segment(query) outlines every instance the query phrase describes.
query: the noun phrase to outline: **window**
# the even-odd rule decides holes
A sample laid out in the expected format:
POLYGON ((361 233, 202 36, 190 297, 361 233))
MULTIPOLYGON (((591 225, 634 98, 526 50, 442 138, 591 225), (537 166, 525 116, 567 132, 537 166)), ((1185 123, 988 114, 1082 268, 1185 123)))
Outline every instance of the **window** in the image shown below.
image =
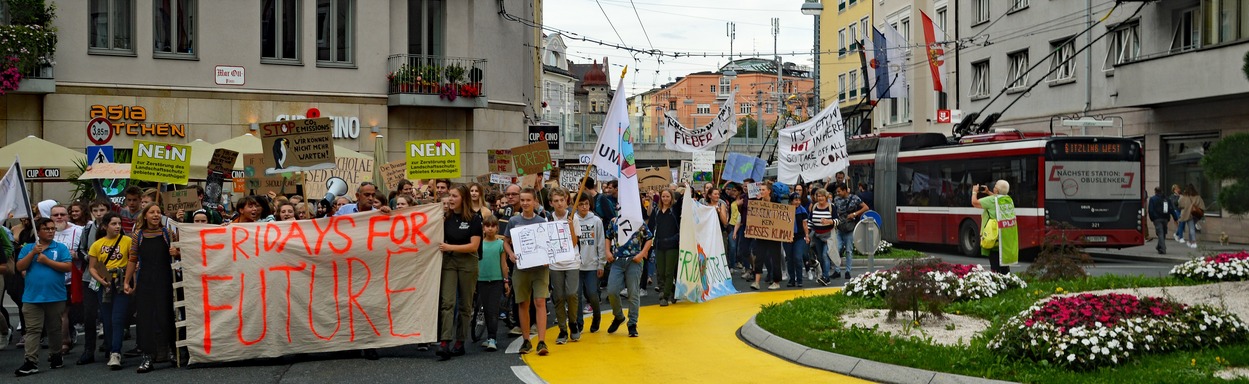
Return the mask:
POLYGON ((1249 0, 1203 0, 1202 7, 1205 13, 1202 33, 1203 43, 1207 45, 1217 44, 1249 38, 1249 0))
POLYGON ((839 56, 844 56, 846 53, 846 29, 842 29, 838 31, 839 51, 839 56))
POLYGON ((938 29, 946 30, 947 11, 947 7, 941 7, 936 10, 936 19, 933 21, 938 24, 938 29))
POLYGON ((1015 89, 1026 88, 1028 85, 1028 70, 1029 64, 1027 51, 1019 51, 1008 55, 1008 60, 1009 66, 1006 81, 1007 89, 1015 89))
POLYGON ((134 54, 133 38, 134 34, 133 20, 135 11, 133 2, 129 0, 91 0, 89 6, 89 53, 120 54, 134 54))
POLYGON ((1200 20, 1197 18, 1199 13, 1197 8, 1180 11, 1175 20, 1175 30, 1170 48, 1170 52, 1179 52, 1197 48, 1200 40, 1200 20))
POLYGON ((1199 163, 1208 149, 1220 139, 1217 134, 1201 135, 1170 137, 1162 138, 1165 148, 1162 161, 1162 173, 1161 178, 1164 190, 1170 193, 1169 185, 1179 185, 1182 189, 1191 183, 1207 204, 1206 215, 1220 211, 1216 197, 1222 185, 1220 181, 1207 179, 1199 163))
POLYGON ((765 103, 764 106, 764 112, 765 114, 769 114, 773 113, 773 105, 770 103, 765 103))
POLYGON ((677 110, 676 101, 669 101, 668 108, 668 110, 672 111, 676 111, 677 110))
POLYGON ((711 112, 711 108, 710 104, 698 104, 696 109, 696 113, 699 114, 710 114, 711 112))
POLYGON ((710 84, 709 87, 709 92, 712 93, 716 93, 717 91, 717 86, 714 84, 710 84))
POLYGON ((719 93, 725 95, 729 94, 731 91, 732 79, 726 76, 721 76, 719 80, 719 93))
POLYGON ((595 100, 591 101, 590 102, 590 113, 596 113, 598 109, 598 102, 595 100))
POLYGON ((973 24, 984 22, 987 22, 990 18, 990 0, 975 0, 974 2, 973 9, 975 13, 973 24))
POLYGON ((196 24, 197 20, 197 0, 154 0, 153 26, 154 54, 158 57, 167 54, 175 56, 193 56, 195 52, 196 24))
MULTIPOLYGON (((355 16, 353 0, 317 0, 317 63, 327 63, 349 65, 354 64, 354 54, 355 16)), ((558 59, 557 53, 551 53, 558 59)))
POLYGON ((444 52, 443 38, 444 34, 444 18, 443 14, 444 0, 408 0, 408 53, 421 55, 442 56, 444 52))
POLYGON ((859 30, 863 32, 864 40, 871 39, 871 30, 869 26, 869 17, 863 17, 859 23, 859 30))
POLYGON ((1128 24, 1117 26, 1111 32, 1111 39, 1109 43, 1109 50, 1103 70, 1106 71, 1112 70, 1115 65, 1121 64, 1135 60, 1140 55, 1139 28, 1139 23, 1133 22, 1128 24))
POLYGON ((846 7, 846 0, 838 0, 838 8, 839 12, 844 10, 846 7))
POLYGON ((1013 5, 1011 9, 1011 11, 1013 11, 1020 10, 1029 6, 1029 0, 1013 0, 1013 5))
POLYGON ((846 99, 846 74, 838 74, 838 90, 839 88, 838 96, 838 100, 844 102, 846 99))
POLYGON ((848 29, 847 36, 850 42, 849 45, 849 50, 854 51, 858 49, 858 45, 859 41, 857 23, 849 25, 848 29))
POLYGON ((1051 51, 1055 53, 1051 56, 1050 65, 1050 69, 1053 73, 1049 79, 1051 82, 1068 81, 1075 81, 1075 76, 1076 64, 1074 58, 1074 42, 1070 39, 1063 39, 1065 40, 1051 43, 1051 51))
POLYGON ((282 61, 298 63, 300 59, 299 52, 299 36, 300 32, 299 23, 299 2, 295 0, 262 0, 262 6, 261 19, 262 61, 282 61))
POLYGON ((1034 157, 993 157, 980 159, 976 161, 956 160, 917 161, 898 161, 897 166, 896 185, 897 206, 957 207, 970 207, 970 200, 962 195, 972 187, 970 181, 983 180, 1005 180, 1011 184, 1011 195, 1015 202, 1017 208, 1036 208, 1038 203, 1038 159, 1034 157))
POLYGON ((752 113, 752 105, 749 103, 740 103, 739 106, 739 114, 744 114, 748 115, 752 113))
POLYGON ((853 99, 857 96, 858 86, 858 78, 859 70, 854 70, 848 73, 847 84, 849 91, 849 98, 853 99))
POLYGON ((972 86, 970 92, 970 96, 973 98, 984 98, 990 95, 989 63, 988 59, 983 61, 972 64, 973 73, 972 80, 972 86))

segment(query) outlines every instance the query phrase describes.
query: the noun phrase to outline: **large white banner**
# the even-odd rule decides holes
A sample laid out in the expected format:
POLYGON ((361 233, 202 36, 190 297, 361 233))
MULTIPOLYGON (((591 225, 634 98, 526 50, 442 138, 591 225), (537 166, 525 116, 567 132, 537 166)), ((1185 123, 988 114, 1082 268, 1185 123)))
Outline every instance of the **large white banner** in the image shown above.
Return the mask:
POLYGON ((173 244, 181 250, 184 299, 174 305, 185 310, 186 338, 176 345, 188 348, 191 363, 236 361, 296 354, 397 346, 436 341, 439 282, 443 257, 437 246, 444 238, 442 204, 428 204, 383 214, 373 211, 313 220, 232 224, 228 226, 179 224, 180 241, 173 244))
POLYGON ((734 112, 736 90, 732 92, 722 105, 718 113, 712 121, 702 127, 691 129, 684 127, 677 119, 674 112, 668 112, 665 116, 665 122, 664 131, 666 148, 673 151, 690 152, 697 152, 709 149, 726 141, 737 133, 738 127, 734 112))
POLYGON ((849 164, 846 143, 846 127, 837 106, 829 106, 822 111, 815 118, 780 130, 778 137, 778 181, 787 184, 796 184, 800 175, 804 181, 814 181, 832 177, 836 172, 845 170, 849 164))
POLYGON ((688 188, 685 193, 682 212, 678 267, 675 294, 678 299, 698 303, 737 292, 732 283, 731 274, 727 264, 722 235, 720 229, 719 217, 715 207, 707 206, 694 201, 688 188))

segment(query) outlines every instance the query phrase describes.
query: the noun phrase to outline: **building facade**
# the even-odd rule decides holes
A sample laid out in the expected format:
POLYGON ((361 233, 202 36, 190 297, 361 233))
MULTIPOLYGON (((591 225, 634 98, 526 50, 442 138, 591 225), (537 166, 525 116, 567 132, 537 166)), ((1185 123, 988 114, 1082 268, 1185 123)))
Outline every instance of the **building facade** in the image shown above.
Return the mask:
POLYGON ((542 101, 540 122, 569 128, 574 119, 575 101, 574 93, 577 77, 569 71, 566 51, 567 47, 560 34, 552 34, 544 37, 543 50, 542 101))
MULTIPOLYGON (((907 61, 901 64, 905 71, 908 86, 906 90, 907 97, 879 100, 872 112, 872 130, 878 133, 911 132, 937 132, 949 134, 953 123, 938 123, 937 114, 938 109, 953 109, 957 99, 956 95, 959 76, 953 60, 958 38, 952 24, 954 20, 950 11, 950 2, 946 0, 882 0, 876 8, 876 29, 887 24, 898 31, 906 41, 907 51, 907 61), (932 74, 928 60, 921 12, 932 18, 935 28, 946 32, 946 74, 950 83, 944 87, 946 92, 940 94, 934 90, 932 74)), ((878 84, 882 89, 889 84, 878 84)))
POLYGON ((1215 201, 1222 181, 1206 179, 1198 162, 1211 145, 1228 134, 1249 131, 1249 89, 1240 68, 1249 45, 1249 0, 1184 0, 1123 4, 1111 12, 1112 2, 1086 8, 1086 2, 1076 0, 1003 2, 980 0, 958 5, 960 35, 980 39, 958 53, 958 71, 964 74, 957 107, 967 112, 1002 113, 993 128, 1080 133, 1059 123, 1063 117, 1093 116, 1113 123, 1110 134, 1122 133, 1143 143, 1146 156, 1144 181, 1147 192, 1157 186, 1194 185, 1209 207, 1200 238, 1213 241, 1225 233, 1235 242, 1249 242, 1249 220, 1224 214, 1215 201), (1104 16, 1106 20, 1082 36, 1080 32, 1104 16), (1023 98, 1012 109, 1004 109, 1017 98, 1023 98), (1041 65, 1029 74, 1027 69, 1040 61, 1041 65), (991 102, 1000 92, 1001 100, 991 102))
MULTIPOLYGON (((370 155, 379 137, 385 137, 389 160, 403 159, 404 141, 426 139, 460 139, 464 146, 464 178, 485 172, 486 149, 522 145, 526 120, 535 120, 529 100, 535 100, 540 62, 526 44, 538 38, 538 30, 500 16, 501 12, 518 18, 540 20, 541 3, 535 0, 473 1, 417 0, 361 1, 357 0, 176 1, 136 0, 55 1, 57 34, 54 89, 0 97, 0 136, 6 145, 30 134, 78 151, 95 144, 87 136, 87 122, 102 116, 115 128, 109 145, 126 151, 135 139, 187 144, 197 139, 215 143, 252 132, 256 123, 305 116, 313 107, 339 124, 334 144, 370 155), (120 128, 166 124, 183 129, 166 131, 120 128)), ((68 198, 49 191, 44 197, 68 198)))
POLYGON ((861 43, 870 37, 871 27, 874 23, 873 16, 874 0, 826 0, 820 18, 820 28, 821 52, 826 52, 820 56, 821 106, 835 106, 840 108, 848 127, 857 127, 870 106, 867 102, 868 79, 863 70, 863 61, 860 57, 861 43))

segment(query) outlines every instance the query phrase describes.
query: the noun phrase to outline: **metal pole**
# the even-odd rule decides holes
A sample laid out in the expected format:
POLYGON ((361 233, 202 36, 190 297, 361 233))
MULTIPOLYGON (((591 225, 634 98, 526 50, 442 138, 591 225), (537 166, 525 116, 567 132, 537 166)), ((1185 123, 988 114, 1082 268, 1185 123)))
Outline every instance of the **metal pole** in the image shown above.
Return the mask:
POLYGON ((820 15, 814 15, 814 48, 815 52, 814 59, 813 82, 813 92, 816 103, 816 106, 812 109, 818 110, 822 108, 822 101, 820 97, 820 58, 821 54, 820 49, 820 15))
MULTIPOLYGON (((1086 102, 1084 110, 1086 114, 1091 110, 1092 89, 1093 63, 1092 59, 1093 55, 1091 50, 1090 52, 1086 53, 1086 79, 1085 83, 1086 87, 1086 102)), ((1092 0, 1086 0, 1086 29, 1092 29, 1092 0)), ((1086 35, 1086 44, 1090 46, 1092 45, 1092 33, 1086 35)))
POLYGON ((774 93, 777 99, 777 105, 776 103, 778 117, 780 114, 779 109, 781 105, 780 100, 782 96, 782 89, 783 77, 782 79, 783 64, 778 49, 779 23, 779 18, 774 17, 772 20, 773 27, 772 32, 774 39, 774 55, 777 67, 777 81, 774 93))

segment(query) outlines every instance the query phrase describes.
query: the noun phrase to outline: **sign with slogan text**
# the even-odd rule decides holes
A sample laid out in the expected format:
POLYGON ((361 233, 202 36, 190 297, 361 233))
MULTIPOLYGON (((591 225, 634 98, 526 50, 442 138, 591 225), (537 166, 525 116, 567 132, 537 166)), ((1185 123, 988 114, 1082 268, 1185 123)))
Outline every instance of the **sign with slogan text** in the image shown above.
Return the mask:
POLYGON ((88 180, 129 179, 132 165, 124 163, 102 163, 92 165, 77 178, 81 180, 88 180))
POLYGON ((838 108, 824 108, 818 115, 807 121, 781 129, 778 135, 777 159, 778 181, 787 184, 796 184, 800 175, 803 180, 821 180, 833 177, 836 172, 843 171, 849 166, 845 124, 838 108))
POLYGON ((679 183, 690 184, 694 181, 694 175, 695 173, 692 161, 682 160, 679 172, 679 183))
POLYGON ((187 184, 189 179, 191 146, 164 143, 135 140, 132 158, 131 178, 137 180, 183 185, 187 184))
POLYGON ((290 172, 298 172, 333 168, 335 158, 332 134, 332 121, 328 118, 309 119, 269 122, 260 124, 260 133, 264 155, 264 174, 273 175, 290 172))
POLYGON ((88 165, 92 165, 102 163, 114 163, 114 147, 107 145, 99 145, 97 146, 88 146, 86 152, 88 161, 88 165))
POLYGON ((294 193, 299 182, 297 175, 289 177, 282 175, 267 175, 263 172, 264 166, 263 154, 244 154, 244 168, 245 180, 244 191, 255 191, 256 194, 266 194, 271 191, 280 194, 285 194, 294 193))
POLYGON ((180 240, 173 245, 186 252, 181 264, 186 299, 174 304, 186 312, 186 336, 176 344, 188 349, 190 363, 229 362, 296 354, 390 347, 436 341, 439 282, 443 258, 436 245, 444 240, 442 204, 428 204, 384 214, 375 211, 311 220, 235 224, 228 227, 179 223, 180 240))
MULTIPOLYGON (((187 212, 191 212, 196 210, 201 209, 201 203, 194 189, 185 189, 175 190, 162 192, 163 212, 171 216, 180 210, 187 212)), ((177 216, 180 218, 183 216, 177 216)))
POLYGON ((387 190, 394 191, 398 190, 398 186, 401 181, 406 179, 406 160, 397 160, 395 161, 389 162, 380 166, 380 170, 387 190))
POLYGON ((560 126, 554 125, 532 125, 528 127, 528 143, 532 144, 539 142, 545 142, 549 151, 554 154, 561 154, 560 126))
POLYGON ((409 141, 405 143, 406 152, 407 178, 412 179, 457 178, 462 176, 461 157, 461 148, 459 139, 446 139, 442 140, 429 140, 409 141))
POLYGON ((672 175, 671 170, 667 167, 652 167, 648 168, 639 169, 637 173, 638 177, 639 187, 641 191, 658 191, 666 189, 672 184, 672 175))
POLYGON ((794 232, 795 208, 790 205, 760 201, 750 201, 748 204, 745 234, 746 238, 770 240, 784 242, 789 242, 793 241, 794 232))
POLYGON ((309 171, 303 174, 304 195, 311 199, 319 199, 325 197, 327 190, 326 182, 333 177, 339 177, 345 181, 348 188, 346 195, 355 200, 356 191, 361 183, 367 181, 373 181, 374 163, 373 159, 350 157, 338 157, 336 161, 336 167, 332 169, 309 171))
POLYGON ((698 172, 712 172, 715 161, 715 151, 698 151, 693 153, 692 159, 694 166, 694 170, 698 172))
POLYGON ((212 157, 207 167, 210 172, 215 171, 226 175, 232 171, 238 155, 239 153, 232 150, 221 148, 215 149, 212 157))
POLYGON ((517 269, 524 269, 574 260, 578 258, 577 250, 573 246, 571 232, 567 221, 555 221, 528 225, 511 229, 509 236, 512 240, 517 258, 517 269))
POLYGON ((495 173, 513 173, 512 166, 512 158, 510 149, 491 149, 487 151, 487 157, 489 167, 488 172, 495 173))
POLYGON ((681 216, 681 229, 679 237, 679 255, 675 293, 677 298, 694 303, 705 302, 712 299, 737 292, 732 283, 732 276, 728 266, 718 213, 716 207, 699 204, 692 197, 691 192, 688 188, 683 197, 684 201, 681 216))
POLYGON ((525 175, 541 173, 552 169, 550 152, 546 144, 541 142, 518 147, 511 149, 513 163, 515 167, 517 175, 523 176, 525 175))

